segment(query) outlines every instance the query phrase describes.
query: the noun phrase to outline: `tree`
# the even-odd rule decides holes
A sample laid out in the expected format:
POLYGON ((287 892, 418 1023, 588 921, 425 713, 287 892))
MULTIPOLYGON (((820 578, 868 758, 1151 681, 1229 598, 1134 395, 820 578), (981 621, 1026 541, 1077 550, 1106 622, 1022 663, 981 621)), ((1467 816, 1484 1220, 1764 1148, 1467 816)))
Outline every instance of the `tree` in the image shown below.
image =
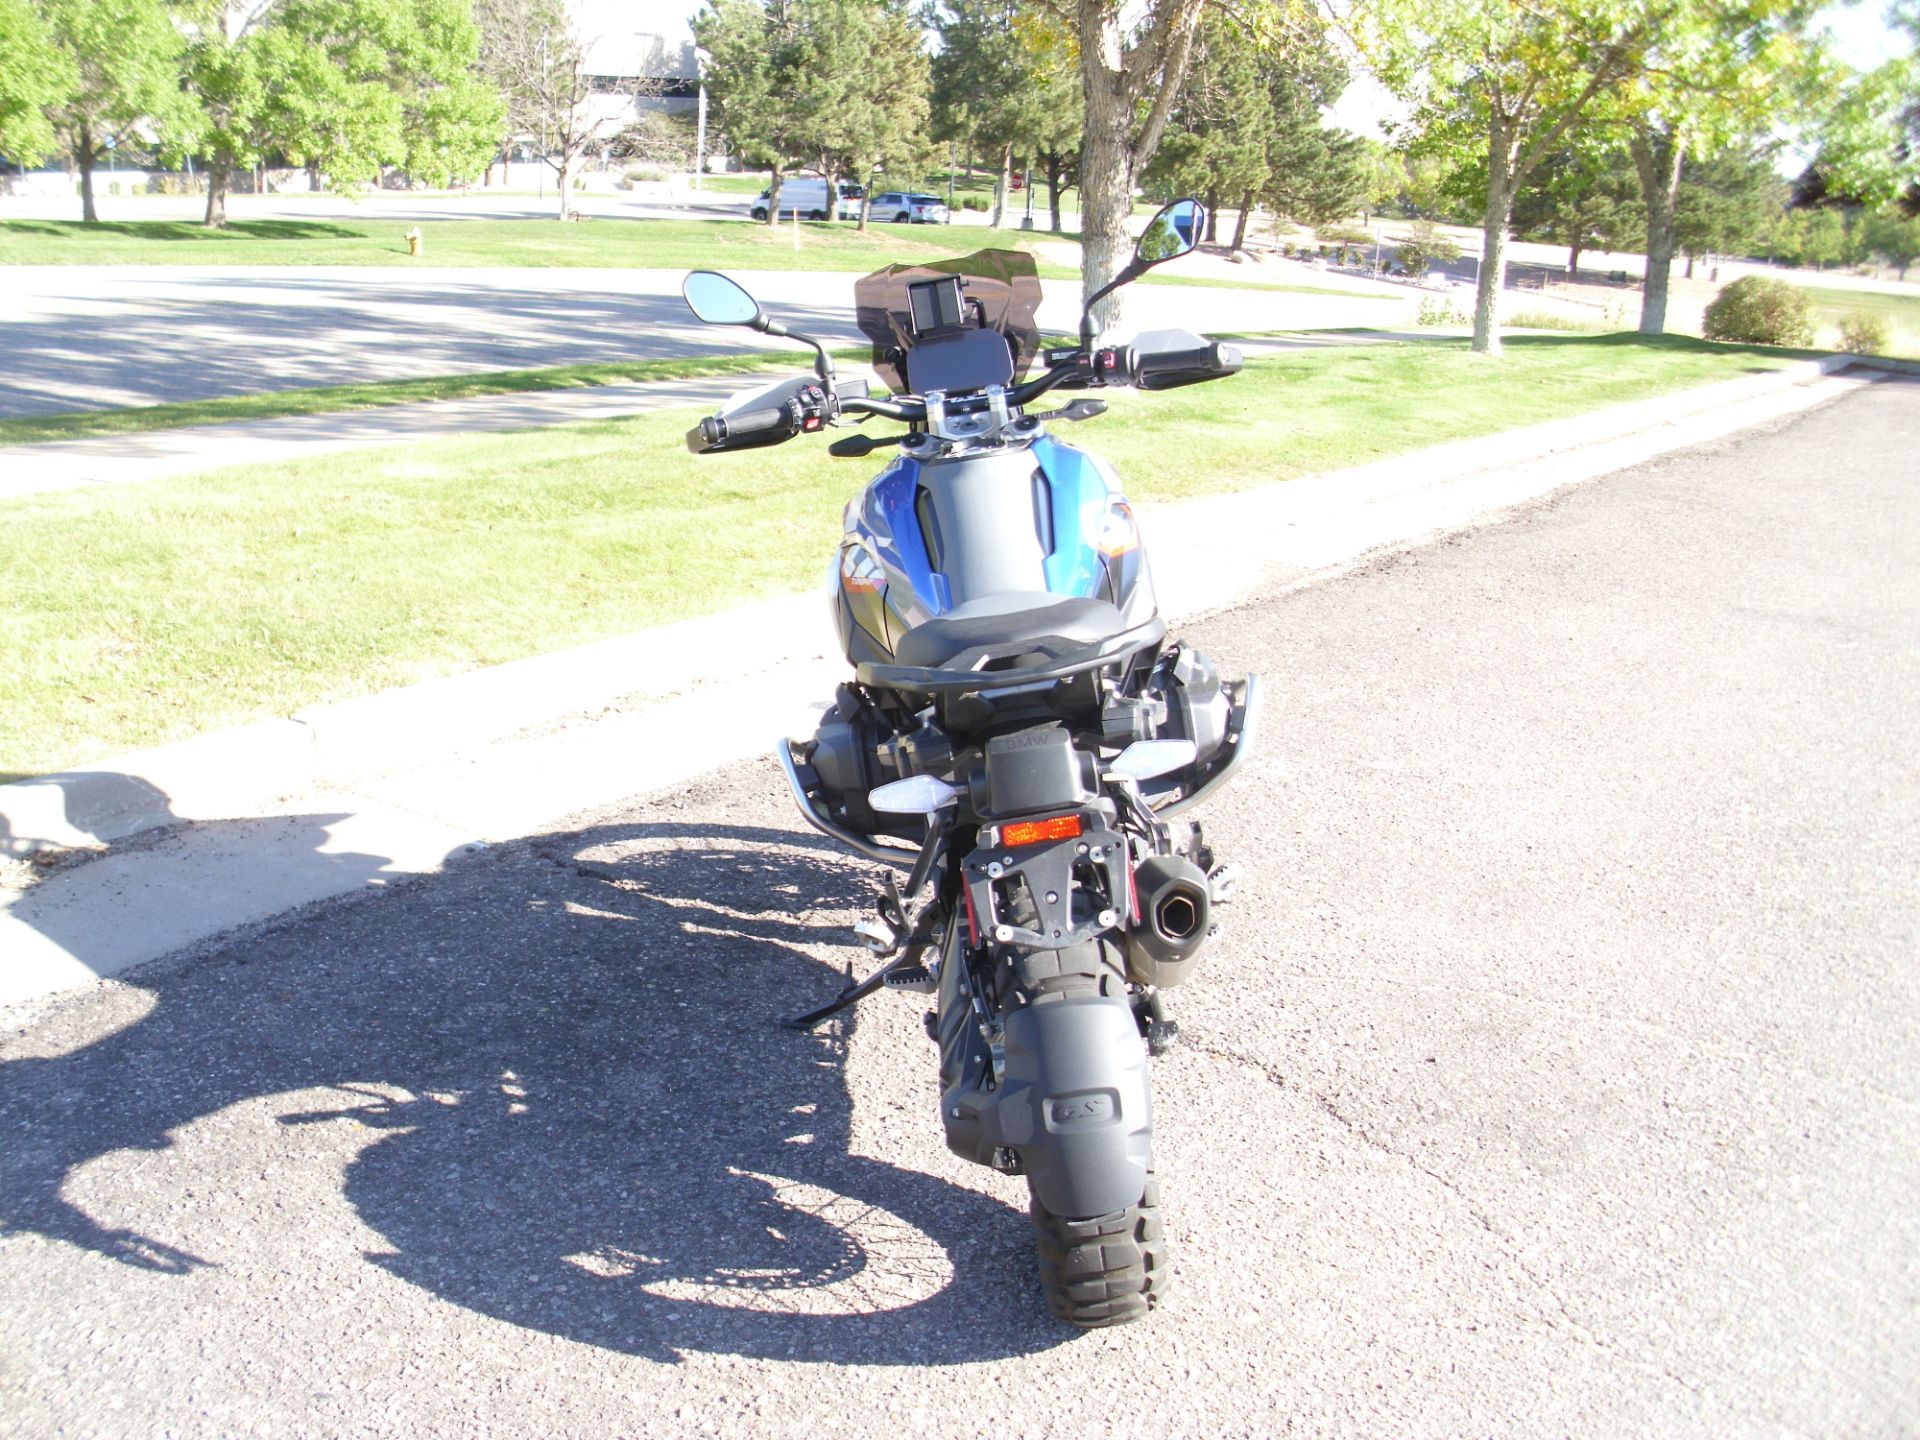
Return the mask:
POLYGON ((1206 240, 1217 240, 1218 214, 1223 198, 1238 202, 1241 215, 1234 247, 1240 247, 1253 198, 1266 188, 1270 173, 1270 151, 1276 128, 1269 77, 1264 71, 1257 48, 1229 15, 1213 10, 1203 20, 1185 81, 1158 154, 1143 170, 1143 180, 1169 198, 1181 193, 1203 196, 1208 210, 1206 240))
POLYGON ((1363 221, 1370 224, 1376 212, 1402 202, 1409 188, 1409 175, 1404 157, 1381 141, 1361 136, 1358 164, 1362 187, 1363 221))
POLYGON ((944 0, 932 16, 942 44, 933 62, 933 100, 939 138, 966 142, 996 156, 997 174, 991 225, 1004 224, 1015 153, 1033 154, 1042 131, 1049 127, 1048 92, 1036 72, 1037 55, 1020 21, 1017 0, 944 0))
POLYGON ((782 176, 820 153, 812 95, 818 76, 809 68, 810 54, 801 25, 805 0, 709 0, 709 7, 693 19, 696 42, 708 53, 705 81, 712 110, 729 141, 746 161, 771 169, 768 224, 777 224, 782 176))
POLYGON ((1344 91, 1348 72, 1317 30, 1303 36, 1295 32, 1295 43, 1270 55, 1266 70, 1273 127, 1268 147, 1268 176, 1261 195, 1277 214, 1314 227, 1348 216, 1363 205, 1366 195, 1366 151, 1361 139, 1325 125, 1322 114, 1344 91))
MULTIPOLYGON (((1127 227, 1135 182, 1156 153, 1186 74, 1194 39, 1206 0, 1151 0, 1123 5, 1121 0, 1055 0, 1056 11, 1069 20, 1080 54, 1085 117, 1081 164, 1083 294, 1090 295, 1109 282, 1128 260, 1132 243, 1127 227)), ((1121 291, 1114 291, 1096 309, 1094 319, 1098 331, 1117 326, 1121 313, 1121 291)))
POLYGON ((1596 6, 1581 0, 1540 0, 1523 7, 1500 0, 1379 0, 1356 18, 1359 42, 1388 86, 1414 102, 1413 124, 1421 147, 1459 161, 1477 157, 1484 163, 1483 246, 1472 346, 1478 353, 1499 354, 1498 307, 1505 276, 1507 234, 1515 193, 1533 170, 1601 101, 1636 73, 1643 52, 1677 6, 1714 0, 1633 0, 1627 4, 1596 6))
POLYGON ((1821 121, 1816 169, 1823 192, 1828 185, 1871 207, 1897 201, 1906 215, 1920 214, 1920 4, 1907 0, 1893 7, 1889 19, 1904 32, 1910 48, 1868 71, 1848 77, 1821 121))
MULTIPOLYGON (((823 170, 833 196, 835 176, 844 172, 869 183, 860 208, 859 229, 867 228, 873 176, 880 169, 917 169, 928 159, 929 73, 920 30, 902 4, 873 0, 816 0, 807 19, 813 70, 832 76, 839 82, 819 112, 823 170)), ((828 218, 837 218, 838 205, 829 201, 828 218)))
POLYGON ((1905 282, 1909 268, 1920 255, 1920 220, 1903 213, 1899 207, 1891 206, 1868 218, 1865 239, 1868 249, 1887 263, 1896 267, 1901 281, 1905 282))
POLYGON ((1807 38, 1807 25, 1816 7, 1813 0, 1663 0, 1672 7, 1649 36, 1637 71, 1611 100, 1623 120, 1646 208, 1646 262, 1639 329, 1642 334, 1663 334, 1672 260, 1678 244, 1678 195, 1685 164, 1770 131, 1803 108, 1806 89, 1815 83, 1823 64, 1819 46, 1807 38))
POLYGON ((604 103, 600 96, 635 98, 660 84, 640 76, 596 77, 588 67, 590 45, 561 0, 476 0, 473 12, 481 34, 477 71, 501 96, 507 144, 523 137, 535 140, 542 162, 557 174, 558 219, 571 218, 575 177, 590 150, 611 140, 632 117, 629 105, 604 103))
POLYGON ((1678 191, 1675 221, 1675 244, 1687 258, 1687 274, 1690 279, 1697 258, 1705 255, 1746 253, 1761 238, 1770 219, 1782 210, 1787 189, 1772 165, 1771 150, 1736 147, 1688 164, 1678 191))
POLYGON ((1559 243, 1568 246, 1567 278, 1577 280, 1581 252, 1589 247, 1620 248, 1644 233, 1644 214, 1635 167, 1619 141, 1603 134, 1591 143, 1570 144, 1545 157, 1516 196, 1511 222, 1514 233, 1522 238, 1559 243))
POLYGON ((58 139, 80 170, 84 222, 98 221, 92 173, 109 152, 131 138, 181 141, 193 132, 192 106, 183 94, 179 80, 184 40, 160 0, 41 0, 45 27, 58 57, 54 63, 73 76, 73 83, 46 112, 58 139))
POLYGON ((69 97, 78 80, 70 56, 54 47, 50 34, 26 0, 0 0, 0 156, 13 158, 24 168, 54 153, 57 141, 46 113, 56 109, 69 97))

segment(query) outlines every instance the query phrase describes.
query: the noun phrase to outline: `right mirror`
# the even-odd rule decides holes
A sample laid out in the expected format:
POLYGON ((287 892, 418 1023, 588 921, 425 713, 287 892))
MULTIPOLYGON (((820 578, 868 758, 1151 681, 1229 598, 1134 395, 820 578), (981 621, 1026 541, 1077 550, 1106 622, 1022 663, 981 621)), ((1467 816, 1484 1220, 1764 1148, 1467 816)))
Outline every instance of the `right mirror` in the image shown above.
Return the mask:
POLYGON ((688 274, 683 283, 683 296, 696 317, 706 323, 751 325, 761 318, 760 306, 747 291, 730 278, 714 272, 695 271, 688 274))
POLYGON ((1139 241, 1136 250, 1136 264, 1150 266, 1187 254, 1196 247, 1203 232, 1205 216, 1204 207, 1195 199, 1187 198, 1174 201, 1163 208, 1150 220, 1139 241))

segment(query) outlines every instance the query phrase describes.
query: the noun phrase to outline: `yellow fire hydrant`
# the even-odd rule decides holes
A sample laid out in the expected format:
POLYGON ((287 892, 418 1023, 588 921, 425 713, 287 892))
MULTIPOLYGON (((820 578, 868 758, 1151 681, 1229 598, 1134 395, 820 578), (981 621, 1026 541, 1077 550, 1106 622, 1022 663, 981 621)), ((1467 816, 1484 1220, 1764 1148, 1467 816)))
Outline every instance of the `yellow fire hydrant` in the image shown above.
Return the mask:
POLYGON ((410 256, 417 257, 422 256, 424 249, 424 241, 422 233, 418 227, 414 227, 406 232, 404 237, 408 244, 410 256))

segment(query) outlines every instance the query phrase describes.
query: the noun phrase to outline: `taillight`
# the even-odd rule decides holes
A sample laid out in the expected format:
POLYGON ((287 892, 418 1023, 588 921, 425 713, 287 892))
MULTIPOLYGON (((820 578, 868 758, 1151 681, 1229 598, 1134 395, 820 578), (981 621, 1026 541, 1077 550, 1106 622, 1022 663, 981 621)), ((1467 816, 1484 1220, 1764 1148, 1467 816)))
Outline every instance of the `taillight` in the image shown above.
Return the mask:
POLYGON ((1082 818, 1075 813, 1045 819, 1010 823, 1000 827, 999 843, 1008 847, 1018 847, 1050 841, 1075 838, 1083 832, 1082 818))

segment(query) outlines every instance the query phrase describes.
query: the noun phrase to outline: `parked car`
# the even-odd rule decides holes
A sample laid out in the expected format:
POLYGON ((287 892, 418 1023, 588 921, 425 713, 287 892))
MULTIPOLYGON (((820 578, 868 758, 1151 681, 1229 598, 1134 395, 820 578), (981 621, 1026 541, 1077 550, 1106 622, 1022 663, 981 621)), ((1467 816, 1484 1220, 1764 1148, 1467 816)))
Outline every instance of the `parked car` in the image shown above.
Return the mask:
MULTIPOLYGON (((827 218, 826 207, 827 183, 824 178, 815 176, 793 176, 783 179, 780 191, 779 206, 782 217, 789 216, 797 211, 804 219, 819 220, 827 218)), ((857 220, 865 188, 856 182, 841 182, 838 187, 838 218, 857 220)), ((767 220, 771 188, 761 191, 749 211, 755 221, 767 220)))
POLYGON ((947 223, 949 219, 948 207, 938 196, 914 192, 884 192, 874 197, 869 212, 871 217, 884 222, 903 223, 947 223))

